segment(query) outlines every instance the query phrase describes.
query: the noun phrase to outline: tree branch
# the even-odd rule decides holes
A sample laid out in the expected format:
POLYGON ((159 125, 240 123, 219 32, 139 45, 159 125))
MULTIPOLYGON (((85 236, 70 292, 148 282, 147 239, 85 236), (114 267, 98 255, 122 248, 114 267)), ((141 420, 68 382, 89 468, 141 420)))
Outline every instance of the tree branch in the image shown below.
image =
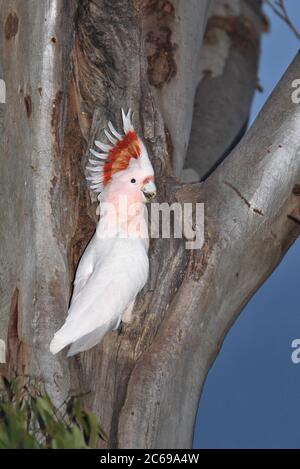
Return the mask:
POLYGON ((270 7, 277 16, 283 20, 294 34, 299 41, 300 39, 300 33, 290 18, 290 17, 287 11, 284 0, 275 0, 273 3, 272 0, 265 0, 266 4, 270 7))
POLYGON ((3 128, 0 143, 1 172, 0 177, 1 248, 0 319, 0 337, 7 345, 9 324, 13 322, 11 316, 15 315, 17 325, 14 332, 17 336, 16 344, 26 344, 27 355, 22 357, 22 372, 43 378, 54 401, 63 400, 68 392, 68 367, 62 357, 51 357, 48 344, 57 326, 61 312, 66 310, 69 299, 68 261, 62 233, 59 228, 61 214, 66 215, 61 208, 58 185, 63 175, 61 153, 63 144, 64 112, 65 93, 69 77, 73 30, 74 2, 48 1, 0 1, 1 63, 7 87, 7 98, 4 107, 3 128), (15 290, 19 292, 15 308, 13 308, 15 290), (59 386, 53 383, 54 374, 59 386))
POLYGON ((4 114, 4 133, 0 143, 1 173, 1 265, 1 340, 6 341, 8 324, 12 324, 13 342, 18 345, 26 342, 28 355, 17 359, 29 374, 44 378, 51 395, 62 400, 71 389, 78 393, 91 391, 86 398, 90 409, 97 414, 108 436, 108 447, 187 447, 191 444, 194 419, 200 390, 209 367, 230 325, 247 300, 275 267, 299 232, 299 224, 287 216, 299 219, 299 198, 296 193, 299 185, 299 107, 290 101, 290 85, 300 72, 299 57, 295 60, 253 127, 235 150, 203 184, 180 185, 173 177, 170 162, 173 136, 178 158, 174 166, 182 164, 191 116, 197 61, 191 50, 197 52, 202 42, 198 22, 205 23, 203 3, 195 0, 190 5, 201 8, 202 14, 185 9, 187 1, 125 0, 82 0, 78 2, 47 2, 12 0, 16 10, 11 12, 11 3, 0 0, 4 42, 2 55, 8 99, 4 114), (119 115, 120 106, 131 106, 136 112, 135 125, 144 138, 155 167, 161 202, 204 201, 206 210, 204 247, 198 251, 187 251, 182 239, 152 240, 150 255, 150 279, 135 305, 133 322, 119 335, 115 331, 109 332, 99 346, 68 361, 63 353, 57 357, 51 357, 48 346, 53 333, 65 317, 69 298, 69 290, 75 267, 94 226, 88 215, 90 203, 82 169, 82 154, 108 119, 119 115), (148 60, 143 47, 145 43, 145 9, 152 18, 149 8, 158 6, 161 22, 168 18, 168 28, 162 27, 155 43, 161 45, 148 60), (180 63, 176 54, 165 54, 171 33, 181 48, 183 35, 188 41, 180 51, 180 63), (190 70, 187 65, 184 76, 174 75, 174 58, 179 71, 188 56, 192 60, 193 82, 186 85, 190 70), (155 100, 153 82, 160 83, 159 72, 163 72, 163 82, 155 100), (165 106, 162 117, 159 107, 164 98, 172 115, 169 123, 165 106), (77 19, 72 54, 73 14, 77 6, 77 19), (194 49, 189 29, 196 33, 194 49), (36 27, 32 28, 31 17, 37 18, 36 27), (74 67, 68 83, 71 59, 74 67))
POLYGON ((221 0, 213 1, 208 20, 201 50, 200 68, 200 80, 195 99, 192 125, 188 148, 182 178, 186 182, 204 180, 229 153, 235 147, 246 131, 251 104, 257 85, 257 77, 260 52, 260 39, 262 27, 262 16, 259 2, 248 2, 244 0, 238 0, 232 4, 221 0))
POLYGON ((290 213, 299 213, 299 199, 292 190, 300 180, 300 107, 291 101, 291 83, 300 73, 300 57, 299 53, 279 83, 248 133, 232 153, 202 186, 202 198, 206 203, 206 241, 201 251, 193 253, 187 272, 179 289, 176 293, 160 328, 150 348, 141 355, 130 377, 126 397, 119 420, 119 447, 184 448, 192 445, 193 426, 200 392, 208 370, 216 356, 226 333, 243 307, 279 263, 290 245, 300 233, 300 226, 287 218, 290 213), (133 431, 139 424, 139 432, 133 431), (173 399, 175 388, 177 399, 173 399), (257 209, 259 213, 249 207, 257 209))
POLYGON ((152 86, 152 92, 164 120, 165 130, 169 144, 168 146, 169 154, 176 176, 180 175, 184 162, 191 128, 193 107, 196 89, 199 82, 199 65, 202 40, 206 24, 208 8, 212 0, 191 0, 187 1, 177 0, 159 2, 155 0, 151 2, 147 1, 144 3, 151 5, 146 8, 142 17, 142 27, 145 38, 145 51, 148 61, 148 68, 147 72, 149 81, 152 86))

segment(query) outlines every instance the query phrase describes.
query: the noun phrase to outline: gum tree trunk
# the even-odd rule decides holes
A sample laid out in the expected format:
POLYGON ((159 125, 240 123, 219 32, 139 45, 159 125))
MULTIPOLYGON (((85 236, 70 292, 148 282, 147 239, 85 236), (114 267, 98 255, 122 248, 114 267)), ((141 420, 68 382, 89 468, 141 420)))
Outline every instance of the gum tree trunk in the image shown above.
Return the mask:
POLYGON ((0 78, 6 82, 6 103, 0 105, 0 192, 0 269, 0 361, 3 375, 28 374, 42 380, 53 399, 60 403, 68 393, 87 393, 85 405, 97 415, 108 436, 107 448, 187 448, 191 446, 198 399, 207 373, 230 326, 248 300, 274 269, 298 234, 300 167, 299 106, 291 101, 291 82, 300 75, 300 57, 296 57, 251 129, 236 147, 242 124, 246 120, 256 83, 260 36, 263 22, 259 0, 212 1, 177 0, 32 0, 0 0, 1 37, 0 78), (160 202, 205 202, 205 243, 200 251, 185 250, 185 240, 152 240, 150 252, 151 272, 149 280, 135 306, 133 322, 120 333, 110 332, 98 347, 69 360, 64 352, 53 358, 49 352, 49 340, 65 319, 76 265, 95 228, 97 208, 84 183, 84 166, 88 149, 109 118, 119 124, 120 107, 131 107, 135 113, 135 126, 144 138, 155 168, 160 202), (212 174, 202 183, 186 183, 180 181, 199 181, 208 171, 212 174), (229 153, 224 163, 215 170, 216 162, 229 153))

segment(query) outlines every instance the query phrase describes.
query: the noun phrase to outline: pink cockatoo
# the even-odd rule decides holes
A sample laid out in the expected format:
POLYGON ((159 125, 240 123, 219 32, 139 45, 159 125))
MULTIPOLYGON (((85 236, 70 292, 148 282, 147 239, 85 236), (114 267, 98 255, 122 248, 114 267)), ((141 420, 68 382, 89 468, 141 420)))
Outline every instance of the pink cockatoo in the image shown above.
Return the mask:
POLYGON ((148 232, 145 214, 145 203, 155 197, 156 191, 153 168, 149 159, 146 148, 135 132, 131 120, 131 110, 126 115, 122 109, 122 114, 124 135, 119 134, 109 121, 108 125, 110 132, 104 131, 110 145, 98 141, 94 143, 103 153, 90 150, 97 159, 89 159, 90 165, 87 169, 89 173, 88 179, 92 190, 97 193, 100 204, 100 218, 94 235, 87 247, 79 263, 76 274, 72 298, 67 318, 63 326, 56 333, 50 345, 50 350, 54 355, 71 343, 68 356, 90 349, 101 341, 106 332, 118 328, 121 321, 129 322, 136 297, 147 281, 149 268, 148 251, 148 232))

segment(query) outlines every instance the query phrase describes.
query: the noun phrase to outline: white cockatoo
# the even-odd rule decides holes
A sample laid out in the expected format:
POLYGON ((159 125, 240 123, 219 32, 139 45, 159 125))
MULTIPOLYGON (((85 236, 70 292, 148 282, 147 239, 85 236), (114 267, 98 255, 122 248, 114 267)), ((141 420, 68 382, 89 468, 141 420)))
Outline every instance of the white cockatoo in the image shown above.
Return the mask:
POLYGON ((75 277, 73 295, 65 323, 56 333, 50 345, 50 350, 54 355, 68 345, 71 345, 68 356, 87 350, 99 343, 107 331, 117 329, 121 321, 129 323, 136 296, 147 281, 149 268, 148 253, 148 232, 146 220, 145 203, 155 197, 156 191, 154 180, 154 172, 144 144, 135 132, 131 120, 131 110, 126 115, 122 109, 122 114, 124 135, 119 134, 109 121, 108 126, 110 132, 104 131, 110 144, 105 144, 96 140, 95 144, 101 151, 90 150, 95 159, 89 159, 90 164, 87 168, 89 174, 87 178, 91 185, 91 190, 97 193, 100 204, 100 218, 95 233, 80 260, 75 277))

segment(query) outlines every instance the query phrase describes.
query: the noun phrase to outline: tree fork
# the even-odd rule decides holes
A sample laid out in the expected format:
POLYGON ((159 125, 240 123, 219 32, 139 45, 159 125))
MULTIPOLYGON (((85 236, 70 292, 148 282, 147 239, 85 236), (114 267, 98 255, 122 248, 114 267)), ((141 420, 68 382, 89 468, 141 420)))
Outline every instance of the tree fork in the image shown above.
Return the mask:
MULTIPOLYGON (((299 197, 292 191, 300 182, 299 143, 299 107, 291 102, 291 83, 300 73, 300 60, 297 56, 251 129, 224 162, 203 184, 181 184, 173 175, 172 165, 178 168, 182 157, 173 135, 179 135, 186 115, 192 120, 192 102, 189 98, 180 110, 180 119, 165 126, 166 107, 160 113, 160 100, 165 100, 170 86, 178 97, 183 82, 175 81, 174 66, 157 92, 148 82, 158 77, 153 67, 162 63, 157 55, 148 61, 143 48, 145 37, 145 8, 152 2, 135 0, 84 0, 80 2, 1 0, 1 28, 5 38, 1 53, 7 92, 1 143, 0 210, 2 219, 1 228, 1 340, 7 343, 8 325, 14 323, 8 312, 18 313, 16 344, 26 343, 26 372, 44 379, 49 394, 59 402, 71 391, 77 393, 87 392, 87 406, 96 414, 108 436, 107 447, 137 448, 189 448, 192 443, 193 428, 199 396, 206 374, 220 347, 224 336, 242 308, 280 261, 289 246, 299 234, 299 225, 287 216, 299 217, 299 197), (205 242, 202 250, 186 251, 183 240, 152 240, 150 253, 151 271, 149 282, 136 303, 133 322, 125 326, 122 333, 110 332, 98 347, 68 361, 64 352, 53 358, 48 350, 50 340, 63 321, 66 313, 76 264, 95 226, 95 204, 91 204, 84 180, 84 166, 88 149, 109 118, 115 121, 121 106, 136 110, 135 124, 144 137, 154 164, 159 188, 159 201, 205 202, 205 242), (36 18, 34 29, 28 18, 36 18), (12 301, 17 290, 18 301, 12 301)), ((178 33, 178 28, 192 28, 186 17, 180 26, 175 20, 177 9, 183 5, 178 1, 158 2, 166 9, 172 42, 178 33)), ((186 126, 183 133, 186 139, 189 131, 186 126)), ((178 67, 176 51, 172 57, 178 67)), ((202 15, 198 11, 190 21, 202 15)))

